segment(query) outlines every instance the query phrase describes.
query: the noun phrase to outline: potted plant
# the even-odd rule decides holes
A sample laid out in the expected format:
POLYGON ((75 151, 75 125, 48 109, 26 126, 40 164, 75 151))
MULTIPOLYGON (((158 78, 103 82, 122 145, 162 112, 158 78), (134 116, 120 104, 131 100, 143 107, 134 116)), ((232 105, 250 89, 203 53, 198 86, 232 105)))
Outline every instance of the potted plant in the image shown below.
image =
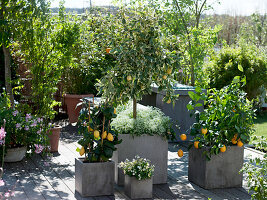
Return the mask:
POLYGON ((84 158, 80 158, 75 160, 75 190, 79 192, 83 196, 90 196, 113 195, 114 189, 114 162, 110 161, 110 159, 116 149, 115 145, 120 143, 122 141, 118 141, 118 136, 116 132, 110 127, 110 120, 116 116, 114 113, 114 108, 107 102, 102 103, 97 106, 92 105, 92 110, 91 108, 90 101, 84 99, 83 104, 84 107, 81 111, 78 122, 78 132, 83 136, 78 142, 82 147, 77 149, 82 157, 84 154, 84 158))
POLYGON ((45 149, 48 144, 48 139, 46 134, 46 127, 44 123, 42 118, 32 115, 29 113, 24 114, 23 109, 21 112, 19 105, 11 107, 10 102, 6 95, 2 94, 0 97, 0 126, 3 127, 5 122, 5 133, 6 131, 5 140, 5 149, 1 148, 5 154, 4 158, 5 162, 14 162, 21 161, 24 157, 27 151, 31 154, 34 153, 41 153, 45 149))
POLYGON ((48 135, 50 147, 50 152, 58 152, 59 141, 60 137, 61 128, 63 128, 59 125, 55 125, 49 124, 48 135))
POLYGON ((198 86, 195 93, 191 92, 189 94, 192 100, 187 106, 189 110, 194 110, 195 107, 201 106, 200 100, 204 101, 205 108, 203 112, 195 112, 196 122, 192 125, 190 133, 194 138, 194 144, 190 145, 189 156, 188 180, 206 189, 218 188, 241 187, 242 185, 242 176, 239 172, 243 165, 243 161, 244 149, 243 144, 249 142, 251 134, 253 133, 253 125, 254 113, 251 102, 245 98, 246 93, 240 90, 241 83, 245 84, 245 78, 236 77, 230 85, 219 90, 213 89, 208 90, 207 95, 201 92, 201 90, 198 86))
MULTIPOLYGON (((114 128, 119 133, 119 139, 122 139, 122 143, 117 146, 117 150, 114 154, 112 158, 116 164, 118 164, 126 159, 133 159, 137 155, 144 157, 150 160, 155 167, 153 182, 155 184, 167 183, 167 173, 168 151, 168 139, 173 139, 175 138, 173 130, 171 128, 171 122, 170 118, 166 116, 157 108, 141 106, 142 105, 138 104, 138 111, 137 118, 133 120, 132 113, 132 105, 129 104, 125 107, 117 107, 117 117, 113 119, 111 124, 114 128)), ((124 184, 124 175, 122 169, 116 167, 115 174, 115 179, 117 184, 122 185, 124 184)))
MULTIPOLYGON (((108 98, 116 105, 126 104, 130 101, 133 101, 132 111, 128 110, 131 117, 124 121, 126 129, 134 124, 138 124, 139 120, 138 118, 140 109, 137 109, 137 101, 142 99, 143 95, 151 94, 152 90, 151 84, 155 84, 159 87, 159 91, 165 90, 166 94, 163 100, 168 103, 174 102, 177 96, 173 93, 172 84, 173 77, 172 73, 174 64, 179 58, 177 52, 171 52, 163 48, 159 26, 158 22, 160 21, 153 13, 150 9, 144 9, 137 7, 133 9, 123 9, 118 12, 118 17, 123 23, 119 26, 112 28, 107 36, 110 42, 111 49, 110 53, 116 60, 115 64, 109 69, 107 74, 101 79, 98 85, 99 89, 103 96, 108 98), (119 38, 115 37, 118 31, 121 33, 119 38), (130 34, 124 30, 132 30, 130 34)), ((148 132, 149 126, 154 126, 155 124, 146 124, 148 127, 143 126, 143 130, 139 130, 138 134, 133 138, 130 131, 125 134, 118 134, 122 140, 122 144, 118 145, 118 150, 114 155, 113 160, 117 164, 127 158, 132 159, 138 154, 151 160, 152 164, 155 165, 155 172, 153 180, 154 184, 167 183, 167 176, 168 144, 165 135, 168 135, 169 127, 162 127, 164 130, 152 130, 155 132, 162 132, 161 136, 151 136, 154 134, 148 132)), ((123 185, 123 175, 122 170, 118 170, 116 165, 116 180, 119 185, 123 185)), ((150 120, 143 117, 143 121, 150 120)))
POLYGON ((119 166, 123 171, 125 175, 125 182, 124 186, 125 194, 131 198, 131 199, 146 198, 152 198, 153 180, 152 182, 153 177, 154 167, 155 166, 151 165, 150 161, 144 158, 139 158, 141 157, 137 156, 131 161, 127 159, 123 162, 120 163, 119 166))

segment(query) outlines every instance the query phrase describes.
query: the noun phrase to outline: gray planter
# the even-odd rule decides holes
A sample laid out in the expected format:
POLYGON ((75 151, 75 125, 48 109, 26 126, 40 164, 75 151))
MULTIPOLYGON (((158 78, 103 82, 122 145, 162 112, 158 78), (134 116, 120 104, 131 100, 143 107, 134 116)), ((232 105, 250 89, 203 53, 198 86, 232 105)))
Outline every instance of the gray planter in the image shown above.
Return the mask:
POLYGON ((114 162, 110 161, 109 162, 85 163, 82 162, 82 159, 75 159, 75 190, 79 193, 84 197, 89 196, 94 196, 113 195, 114 193, 114 162))
POLYGON ((117 146, 117 151, 114 152, 112 159, 115 163, 115 182, 119 185, 124 185, 124 174, 122 169, 118 168, 117 164, 127 159, 131 160, 137 155, 143 158, 149 159, 155 167, 154 171, 153 184, 162 184, 167 183, 167 173, 168 151, 168 141, 160 136, 153 136, 145 135, 132 137, 130 134, 120 134, 118 139, 122 139, 122 143, 117 146))
POLYGON ((131 177, 127 175, 125 175, 125 184, 124 188, 125 190, 125 194, 132 199, 147 198, 152 198, 153 185, 152 176, 150 179, 140 180, 136 179, 135 177, 131 177))
MULTIPOLYGON (((183 133, 187 133, 190 128, 190 127, 195 121, 194 117, 190 117, 190 112, 188 111, 186 106, 191 100, 188 94, 189 91, 195 92, 195 91, 194 87, 180 84, 177 84, 173 86, 173 87, 175 94, 179 94, 179 98, 175 101, 175 106, 173 107, 172 103, 168 104, 162 101, 166 94, 166 92, 164 91, 158 91, 158 87, 153 86, 152 88, 153 92, 149 95, 144 95, 139 103, 143 105, 147 105, 159 108, 163 113, 171 118, 173 123, 174 123, 173 128, 176 134, 176 139, 181 142, 179 135, 183 133), (177 124, 180 126, 180 130, 174 125, 177 124)), ((193 138, 192 136, 188 135, 188 140, 192 140, 193 138)), ((198 108, 199 111, 203 111, 203 106, 198 108)), ((203 90, 204 93, 207 90, 203 90)))
POLYGON ((25 156, 27 151, 27 147, 23 146, 24 147, 10 148, 7 149, 7 153, 5 157, 4 156, 4 161, 7 162, 18 162, 22 160, 25 156))
POLYGON ((217 155, 212 155, 210 161, 206 160, 206 158, 202 155, 204 148, 200 149, 196 149, 192 147, 189 151, 189 161, 188 176, 188 180, 205 189, 226 188, 238 187, 242 187, 242 180, 243 174, 239 172, 243 165, 244 147, 232 146, 227 146, 226 152, 221 153, 221 152, 217 155))

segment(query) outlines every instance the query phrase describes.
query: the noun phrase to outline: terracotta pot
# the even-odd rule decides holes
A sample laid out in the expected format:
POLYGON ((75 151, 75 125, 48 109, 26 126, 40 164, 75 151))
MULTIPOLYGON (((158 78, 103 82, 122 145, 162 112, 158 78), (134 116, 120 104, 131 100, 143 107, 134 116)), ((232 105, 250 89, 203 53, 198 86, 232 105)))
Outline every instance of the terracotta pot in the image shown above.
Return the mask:
POLYGON ((50 152, 58 152, 59 139, 60 137, 61 126, 57 126, 53 128, 52 128, 48 131, 48 135, 50 146, 50 152))
POLYGON ((12 148, 8 148, 7 151, 7 153, 4 159, 5 162, 18 162, 22 160, 25 156, 26 155, 27 147, 23 146, 23 147, 12 148))
POLYGON ((82 98, 89 97, 94 97, 94 95, 93 94, 81 95, 75 95, 65 94, 64 97, 64 101, 67 106, 67 111, 70 123, 74 123, 77 122, 80 110, 81 110, 81 106, 77 107, 76 107, 78 103, 80 103, 82 98))

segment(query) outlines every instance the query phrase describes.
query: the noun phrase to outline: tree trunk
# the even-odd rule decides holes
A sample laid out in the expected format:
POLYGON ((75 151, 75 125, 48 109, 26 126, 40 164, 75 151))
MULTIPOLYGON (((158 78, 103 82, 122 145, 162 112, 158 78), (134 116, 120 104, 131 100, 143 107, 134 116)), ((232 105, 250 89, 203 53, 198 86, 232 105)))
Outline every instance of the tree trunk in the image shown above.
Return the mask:
POLYGON ((5 84, 7 95, 9 96, 11 103, 12 107, 14 104, 14 98, 12 90, 11 79, 11 58, 9 49, 5 47, 4 43, 3 45, 3 48, 5 64, 5 84))
POLYGON ((137 103, 136 98, 133 98, 133 118, 136 119, 137 111, 137 103))

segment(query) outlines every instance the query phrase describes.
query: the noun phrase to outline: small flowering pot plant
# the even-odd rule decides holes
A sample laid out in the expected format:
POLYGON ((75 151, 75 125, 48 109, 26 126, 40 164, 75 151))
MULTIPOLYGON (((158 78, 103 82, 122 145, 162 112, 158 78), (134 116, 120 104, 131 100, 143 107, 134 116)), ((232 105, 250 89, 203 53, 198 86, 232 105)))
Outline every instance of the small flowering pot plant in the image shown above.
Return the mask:
POLYGON ((246 97, 246 93, 240 89, 246 82, 246 78, 235 77, 231 84, 219 90, 215 89, 209 89, 206 94, 202 92, 200 87, 196 87, 195 92, 189 92, 189 95, 192 99, 187 106, 188 110, 193 111, 196 121, 191 128, 190 133, 194 138, 194 144, 189 147, 197 148, 208 147, 208 151, 203 152, 209 160, 211 154, 218 154, 227 151, 227 146, 235 146, 242 147, 244 143, 248 143, 253 132, 253 120, 255 117, 252 103, 246 97), (205 108, 203 112, 195 111, 197 107, 201 107, 203 101, 205 108))
POLYGON ((120 163, 119 166, 123 170, 124 174, 130 176, 130 177, 134 177, 138 180, 150 179, 153 175, 154 169, 154 167, 148 159, 142 158, 138 156, 134 156, 136 157, 131 161, 130 161, 127 159, 123 162, 120 163))
POLYGON ((78 133, 83 136, 78 142, 82 147, 77 149, 81 156, 85 156, 84 162, 106 162, 112 157, 113 153, 116 149, 115 145, 120 144, 122 140, 118 140, 118 134, 110 125, 111 119, 116 117, 116 112, 111 103, 107 101, 101 103, 97 106, 91 103, 87 100, 83 99, 82 105, 83 107, 80 112, 78 123, 78 133))
POLYGON ((17 105, 11 107, 8 99, 4 93, 0 97, 0 124, 1 130, 0 143, 5 145, 6 149, 19 147, 26 146, 29 153, 41 153, 46 147, 48 143, 46 132, 46 127, 43 119, 39 117, 33 115, 29 113, 26 113, 17 105))

